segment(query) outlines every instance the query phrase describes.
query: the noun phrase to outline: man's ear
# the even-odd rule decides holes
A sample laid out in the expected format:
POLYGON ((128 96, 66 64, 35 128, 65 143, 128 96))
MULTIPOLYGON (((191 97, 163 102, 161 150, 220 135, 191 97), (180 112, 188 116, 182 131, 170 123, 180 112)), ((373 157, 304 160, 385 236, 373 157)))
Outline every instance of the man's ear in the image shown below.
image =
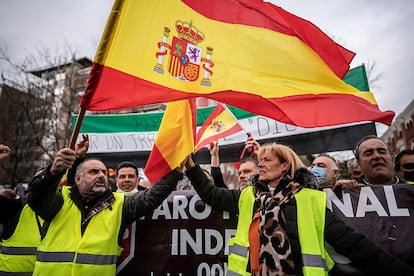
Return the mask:
POLYGON ((80 183, 80 175, 78 175, 76 174, 74 178, 76 185, 79 185, 80 183))

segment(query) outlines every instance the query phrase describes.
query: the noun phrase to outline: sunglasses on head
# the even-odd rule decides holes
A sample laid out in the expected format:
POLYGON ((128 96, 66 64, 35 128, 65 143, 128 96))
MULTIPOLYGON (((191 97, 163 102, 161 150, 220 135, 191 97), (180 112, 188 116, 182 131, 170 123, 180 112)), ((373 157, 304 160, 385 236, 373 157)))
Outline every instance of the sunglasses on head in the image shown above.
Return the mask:
POLYGON ((405 170, 413 170, 414 168, 414 163, 404 163, 406 164, 401 164, 401 167, 405 170))

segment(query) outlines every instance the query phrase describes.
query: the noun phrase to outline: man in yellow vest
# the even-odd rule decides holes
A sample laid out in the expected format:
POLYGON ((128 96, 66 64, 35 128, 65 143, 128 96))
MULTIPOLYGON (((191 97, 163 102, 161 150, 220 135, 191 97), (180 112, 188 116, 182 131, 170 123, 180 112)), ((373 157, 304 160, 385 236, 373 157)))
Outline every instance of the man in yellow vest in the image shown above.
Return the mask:
MULTIPOLYGON (((3 226, 0 236, 0 275, 6 274, 9 275, 30 275, 33 271, 36 258, 36 254, 37 246, 40 241, 40 228, 42 222, 25 202, 25 196, 23 190, 20 195, 11 189, 0 190, 0 222, 3 226)), ((10 147, 0 143, 0 163, 5 159, 9 157, 11 153, 10 147)))
POLYGON ((28 203, 45 221, 42 240, 38 247, 37 259, 33 275, 116 275, 116 264, 122 250, 120 243, 126 226, 160 205, 165 198, 176 188, 178 180, 182 178, 182 169, 178 168, 172 171, 148 189, 127 197, 120 193, 113 193, 108 188, 107 167, 99 159, 87 159, 77 166, 75 176, 75 186, 64 186, 61 192, 55 192, 65 170, 71 168, 75 160, 74 150, 65 147, 58 152, 52 164, 39 172, 31 182, 28 203))
POLYGON ((3 230, 1 236, 0 259, 0 275, 6 274, 11 275, 15 274, 20 275, 24 274, 30 275, 33 271, 36 258, 36 253, 37 247, 40 241, 40 232, 42 221, 35 214, 27 204, 22 205, 22 200, 19 196, 15 194, 12 189, 0 191, 0 205, 1 210, 0 223, 3 224, 3 230))

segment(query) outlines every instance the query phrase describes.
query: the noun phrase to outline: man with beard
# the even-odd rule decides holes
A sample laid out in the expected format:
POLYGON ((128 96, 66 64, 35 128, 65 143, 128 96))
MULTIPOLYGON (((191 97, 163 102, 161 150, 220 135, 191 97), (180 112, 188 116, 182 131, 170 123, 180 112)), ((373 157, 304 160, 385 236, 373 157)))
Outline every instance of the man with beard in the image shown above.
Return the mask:
POLYGON ((175 189, 178 180, 182 178, 182 167, 175 169, 145 191, 140 191, 133 195, 126 197, 121 193, 112 193, 108 187, 107 168, 104 163, 97 159, 87 159, 78 165, 74 178, 76 186, 63 186, 61 192, 57 191, 60 180, 66 170, 72 167, 75 160, 74 150, 65 147, 58 152, 52 164, 38 173, 31 182, 28 201, 33 210, 45 220, 41 243, 38 247, 37 258, 33 275, 115 275, 117 260, 122 250, 120 245, 126 226, 160 205, 165 198, 175 189))

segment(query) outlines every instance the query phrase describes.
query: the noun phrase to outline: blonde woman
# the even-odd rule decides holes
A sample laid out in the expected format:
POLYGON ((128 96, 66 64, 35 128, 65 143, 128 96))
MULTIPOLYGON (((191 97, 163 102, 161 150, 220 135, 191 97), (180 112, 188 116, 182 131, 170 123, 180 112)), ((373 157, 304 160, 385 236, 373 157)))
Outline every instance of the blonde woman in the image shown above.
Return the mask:
POLYGON ((305 166, 293 150, 286 146, 274 143, 262 145, 259 152, 259 174, 252 179, 251 185, 241 191, 215 187, 207 178, 199 167, 189 157, 186 164, 186 173, 202 200, 216 209, 238 213, 238 222, 236 234, 229 243, 230 247, 227 275, 286 275, 327 275, 334 264, 325 249, 325 242, 329 243, 338 253, 346 256, 353 261, 355 265, 371 275, 413 275, 413 269, 387 253, 335 217, 333 213, 326 209, 326 198, 325 193, 317 190, 317 181, 315 177, 305 166))

